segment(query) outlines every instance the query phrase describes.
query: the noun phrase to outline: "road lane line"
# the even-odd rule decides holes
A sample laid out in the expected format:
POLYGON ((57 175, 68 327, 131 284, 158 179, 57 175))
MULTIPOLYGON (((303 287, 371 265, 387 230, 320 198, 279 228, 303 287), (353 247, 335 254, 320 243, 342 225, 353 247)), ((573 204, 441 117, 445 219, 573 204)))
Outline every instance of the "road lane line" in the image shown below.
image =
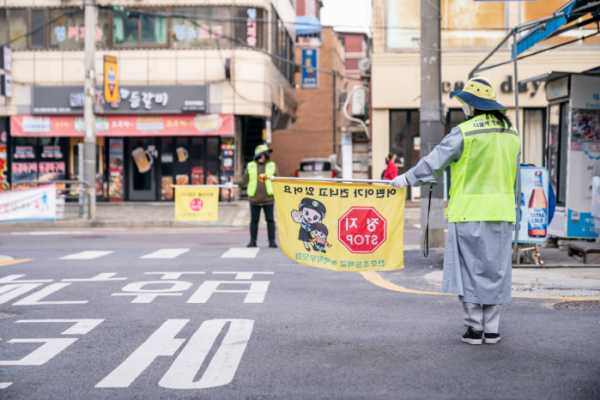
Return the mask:
POLYGON ((222 258, 256 258, 256 257, 260 250, 260 248, 231 248, 220 257, 222 258))
POLYGON ((114 253, 114 251, 82 251, 84 252, 77 253, 62 257, 59 259, 69 259, 86 260, 99 258, 105 256, 109 254, 114 253))
POLYGON ((0 389, 5 389, 9 387, 14 383, 12 382, 0 382, 0 389))
POLYGON ((14 259, 10 260, 0 261, 0 267, 5 266, 21 263, 29 261, 31 261, 34 259, 14 259))
POLYGON ((159 386, 172 389, 206 389, 225 385, 231 382, 239 365, 253 329, 254 321, 250 320, 224 319, 205 321, 190 339, 188 343, 159 382, 159 386), (210 351, 214 345, 219 335, 228 322, 231 322, 226 334, 199 381, 194 380, 210 351))
POLYGON ((142 259, 172 259, 177 257, 191 250, 188 248, 170 248, 168 249, 161 249, 152 253, 147 254, 139 258, 142 259))
POLYGON ((120 365, 94 387, 99 388, 126 388, 130 386, 140 374, 144 372, 158 356, 169 354, 174 354, 177 349, 183 344, 184 340, 174 338, 189 321, 188 319, 169 319, 161 326, 120 365))

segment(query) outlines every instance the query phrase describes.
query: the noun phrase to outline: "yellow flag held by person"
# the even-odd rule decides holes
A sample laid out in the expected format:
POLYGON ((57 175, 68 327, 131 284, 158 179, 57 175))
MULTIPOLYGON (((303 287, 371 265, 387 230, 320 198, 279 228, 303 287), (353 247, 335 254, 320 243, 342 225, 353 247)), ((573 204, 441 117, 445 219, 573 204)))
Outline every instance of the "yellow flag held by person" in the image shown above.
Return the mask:
POLYGON ((175 221, 214 221, 218 220, 219 187, 201 186, 175 186, 175 221))
POLYGON ((403 268, 403 233, 404 223, 405 189, 400 190, 389 186, 383 186, 276 179, 272 182, 274 192, 280 243, 283 254, 302 264, 338 271, 387 271, 403 268))

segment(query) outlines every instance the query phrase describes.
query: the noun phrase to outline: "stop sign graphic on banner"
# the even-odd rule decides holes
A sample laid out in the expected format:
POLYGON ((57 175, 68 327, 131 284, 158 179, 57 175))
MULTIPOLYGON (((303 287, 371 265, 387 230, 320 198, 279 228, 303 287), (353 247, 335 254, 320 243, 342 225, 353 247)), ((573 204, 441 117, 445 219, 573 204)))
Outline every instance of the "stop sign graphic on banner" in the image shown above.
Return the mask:
POLYGON ((351 253, 360 253, 365 254, 372 253, 386 240, 387 224, 386 220, 372 207, 353 207, 341 217, 338 222, 338 239, 351 253))
POLYGON ((195 212, 198 212, 202 210, 203 206, 204 205, 202 200, 199 198, 195 198, 190 201, 190 209, 195 212))

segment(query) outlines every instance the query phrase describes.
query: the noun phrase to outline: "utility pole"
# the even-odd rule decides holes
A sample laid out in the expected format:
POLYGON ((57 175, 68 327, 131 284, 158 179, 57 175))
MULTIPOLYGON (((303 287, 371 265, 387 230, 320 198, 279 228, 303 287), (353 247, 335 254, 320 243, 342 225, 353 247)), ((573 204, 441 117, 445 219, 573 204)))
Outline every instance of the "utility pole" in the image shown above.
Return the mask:
MULTIPOLYGON (((421 88, 420 131, 421 144, 420 151, 420 158, 427 156, 442 140, 444 135, 441 95, 441 20, 440 0, 421 0, 421 30, 420 34, 421 88)), ((431 203, 431 208, 429 216, 429 246, 433 248, 444 247, 445 243, 444 226, 445 217, 444 216, 443 185, 439 184, 434 188, 431 203)), ((428 186, 422 186, 420 207, 421 215, 421 244, 423 242, 428 212, 429 190, 428 186)))
POLYGON ((84 139, 84 155, 79 154, 79 157, 83 156, 83 178, 90 186, 89 204, 90 210, 90 218, 95 220, 96 202, 95 184, 96 174, 96 145, 95 122, 94 108, 95 98, 95 42, 97 18, 97 8, 95 4, 95 0, 85 0, 85 56, 84 117, 85 126, 84 139))

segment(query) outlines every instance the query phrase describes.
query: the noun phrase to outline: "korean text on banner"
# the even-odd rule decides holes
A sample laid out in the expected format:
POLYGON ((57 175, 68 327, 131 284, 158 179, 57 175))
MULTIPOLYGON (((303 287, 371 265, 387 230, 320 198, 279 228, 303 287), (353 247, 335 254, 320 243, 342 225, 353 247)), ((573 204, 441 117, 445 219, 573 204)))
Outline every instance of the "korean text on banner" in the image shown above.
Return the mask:
POLYGON ((175 217, 176 221, 214 221, 218 220, 218 211, 219 191, 219 187, 184 187, 180 186, 175 188, 175 217))
POLYGON ((403 242, 405 191, 390 187, 339 183, 275 180, 273 185, 279 233, 279 239, 283 254, 302 264, 338 271, 387 271, 403 268, 403 242))
POLYGON ((56 189, 55 185, 44 186, 44 187, 19 191, 0 193, 0 221, 20 221, 43 220, 52 220, 56 219, 56 189))

